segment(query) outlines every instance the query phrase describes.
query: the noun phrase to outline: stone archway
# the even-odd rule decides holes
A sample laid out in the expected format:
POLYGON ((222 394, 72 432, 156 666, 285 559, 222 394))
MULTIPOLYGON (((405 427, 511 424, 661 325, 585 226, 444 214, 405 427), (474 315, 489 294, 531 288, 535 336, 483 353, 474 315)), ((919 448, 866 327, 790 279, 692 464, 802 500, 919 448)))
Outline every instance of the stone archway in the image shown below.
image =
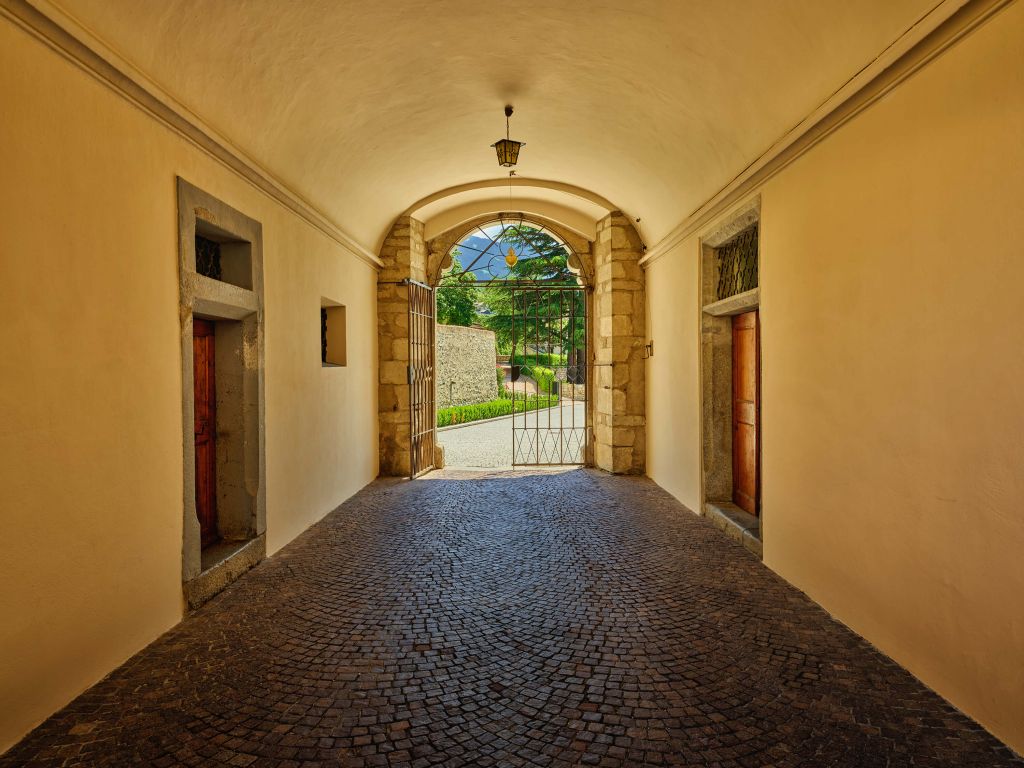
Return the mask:
MULTIPOLYGON (((452 248, 473 231, 504 216, 509 217, 510 213, 481 215, 433 238, 425 243, 427 253, 426 272, 428 284, 436 286, 443 270, 445 258, 452 248)), ((581 262, 579 270, 588 288, 594 288, 593 242, 581 236, 572 230, 549 218, 533 214, 517 213, 516 216, 522 216, 524 221, 534 223, 550 231, 572 249, 573 253, 581 262)))
MULTIPOLYGON (((595 239, 591 242, 553 221, 525 214, 564 239, 578 255, 590 289, 591 376, 594 387, 589 421, 591 426, 587 463, 613 473, 640 474, 645 470, 646 451, 644 350, 646 333, 644 275, 638 263, 644 247, 629 218, 615 210, 597 222, 595 239)), ((409 476, 411 443, 409 364, 409 281, 436 286, 448 250, 473 228, 496 217, 491 215, 470 221, 425 242, 423 223, 409 216, 398 217, 385 239, 379 256, 384 264, 378 276, 379 442, 380 475, 385 476, 409 476)))
MULTIPOLYGON (((491 404, 510 415, 500 423, 436 434, 446 465, 492 467, 566 466, 593 465, 592 356, 588 353, 592 339, 592 261, 589 241, 567 242, 559 227, 522 214, 505 214, 476 219, 428 243, 429 263, 437 283, 437 352, 435 369, 439 426, 442 403, 457 409, 461 403, 446 402, 442 392, 473 371, 478 380, 488 379, 491 404), (471 324, 465 305, 468 300, 484 312, 479 318, 493 349, 489 372, 469 364, 472 349, 465 334, 458 335, 465 345, 458 359, 440 353, 451 345, 455 328, 441 323, 471 324), (461 297, 463 308, 451 318, 442 311, 451 295, 461 297), (502 370, 504 380, 495 387, 495 364, 502 370), (508 253, 516 254, 509 264, 508 253)), ((458 410, 444 412, 451 419, 458 410)))

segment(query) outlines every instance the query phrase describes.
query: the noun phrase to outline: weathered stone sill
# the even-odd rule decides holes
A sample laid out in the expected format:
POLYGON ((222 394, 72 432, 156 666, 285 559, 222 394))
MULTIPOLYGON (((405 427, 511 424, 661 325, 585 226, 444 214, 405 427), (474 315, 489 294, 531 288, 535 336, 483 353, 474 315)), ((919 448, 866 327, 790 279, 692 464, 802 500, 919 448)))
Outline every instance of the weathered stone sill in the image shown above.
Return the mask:
POLYGON ((746 512, 730 502, 707 502, 704 506, 704 515, 717 527, 724 531, 727 536, 742 544, 746 549, 754 554, 759 558, 763 558, 760 519, 746 512))
POLYGON ((203 571, 193 579, 185 583, 183 587, 189 610, 195 610, 212 598, 265 558, 266 554, 265 534, 246 541, 228 542, 211 546, 203 552, 202 561, 203 571))

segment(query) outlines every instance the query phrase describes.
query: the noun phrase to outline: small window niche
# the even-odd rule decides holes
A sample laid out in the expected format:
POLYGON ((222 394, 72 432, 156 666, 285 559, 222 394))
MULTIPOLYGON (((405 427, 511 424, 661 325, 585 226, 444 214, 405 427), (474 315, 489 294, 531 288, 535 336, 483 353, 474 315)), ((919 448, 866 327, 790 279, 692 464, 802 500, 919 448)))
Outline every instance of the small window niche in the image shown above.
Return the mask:
POLYGON ((206 277, 231 284, 252 291, 252 243, 239 240, 220 228, 201 219, 196 219, 195 248, 195 269, 197 273, 206 277))
POLYGON ((321 357, 322 367, 343 367, 347 365, 347 340, 346 307, 328 299, 321 299, 320 317, 321 333, 321 357))

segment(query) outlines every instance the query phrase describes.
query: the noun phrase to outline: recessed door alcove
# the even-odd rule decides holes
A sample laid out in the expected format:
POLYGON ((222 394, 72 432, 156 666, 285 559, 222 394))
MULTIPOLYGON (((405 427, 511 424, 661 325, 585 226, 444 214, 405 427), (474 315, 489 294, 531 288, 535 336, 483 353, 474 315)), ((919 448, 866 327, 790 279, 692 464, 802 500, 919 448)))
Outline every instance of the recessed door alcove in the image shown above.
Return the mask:
POLYGON ((702 512, 730 535, 760 556, 763 537, 763 518, 760 514, 760 401, 759 312, 760 305, 759 258, 760 197, 755 198, 735 210, 701 236, 701 321, 702 512), (753 380, 738 388, 737 353, 742 351, 743 367, 753 380), (742 337, 753 346, 748 350, 735 349, 735 340, 742 337))
POLYGON ((196 608, 265 557, 265 486, 262 228, 260 224, 180 178, 177 183, 179 223, 179 276, 182 362, 182 408, 184 439, 182 580, 185 597, 190 608, 196 608))

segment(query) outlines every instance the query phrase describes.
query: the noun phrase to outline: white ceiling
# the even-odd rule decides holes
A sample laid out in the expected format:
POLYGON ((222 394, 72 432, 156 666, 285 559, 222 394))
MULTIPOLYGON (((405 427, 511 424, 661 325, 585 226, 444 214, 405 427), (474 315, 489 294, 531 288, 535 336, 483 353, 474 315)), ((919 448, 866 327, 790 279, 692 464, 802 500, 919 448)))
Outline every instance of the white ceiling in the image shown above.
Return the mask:
MULTIPOLYGON (((656 242, 739 173, 933 7, 937 0, 520 0, 498 3, 475 0, 300 0, 57 0, 59 7, 373 252, 395 217, 440 190, 504 177, 489 145, 504 134, 503 104, 513 102, 512 137, 527 142, 517 168, 519 176, 573 185, 594 192, 643 222, 638 226, 648 245, 656 242)), ((430 202, 429 217, 494 195, 459 193, 445 204, 430 202)), ((593 204, 569 193, 562 203, 581 215, 594 216, 593 204)), ((551 205, 551 186, 539 196, 551 205)))

